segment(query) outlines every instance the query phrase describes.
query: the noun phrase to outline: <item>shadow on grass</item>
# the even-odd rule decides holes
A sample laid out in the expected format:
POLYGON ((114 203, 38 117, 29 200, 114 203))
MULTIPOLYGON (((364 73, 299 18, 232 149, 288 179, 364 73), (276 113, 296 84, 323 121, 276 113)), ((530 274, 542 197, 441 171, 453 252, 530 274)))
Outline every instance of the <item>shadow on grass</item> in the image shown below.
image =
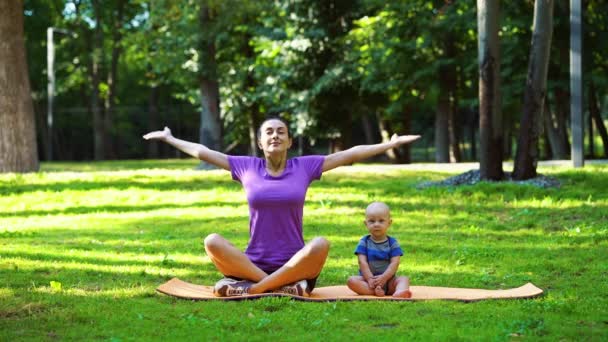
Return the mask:
POLYGON ((210 205, 217 207, 238 207, 244 204, 242 201, 236 200, 215 200, 208 202, 202 201, 183 204, 170 203, 158 204, 124 205, 116 205, 82 206, 66 207, 61 209, 43 210, 23 210, 15 212, 0 212, 0 217, 23 217, 57 215, 77 215, 97 213, 117 213, 142 212, 166 209, 174 209, 201 208, 210 205))
POLYGON ((189 180, 163 180, 158 177, 138 175, 136 179, 125 179, 117 180, 113 178, 106 180, 95 179, 90 181, 77 180, 63 181, 65 182, 51 181, 42 184, 18 182, 0 182, 0 195, 9 195, 22 194, 30 192, 53 192, 76 191, 113 190, 123 190, 136 189, 157 190, 161 191, 166 190, 194 191, 201 190, 236 191, 242 189, 241 185, 231 179, 229 174, 225 179, 218 179, 214 176, 212 180, 206 180, 203 177, 189 180))

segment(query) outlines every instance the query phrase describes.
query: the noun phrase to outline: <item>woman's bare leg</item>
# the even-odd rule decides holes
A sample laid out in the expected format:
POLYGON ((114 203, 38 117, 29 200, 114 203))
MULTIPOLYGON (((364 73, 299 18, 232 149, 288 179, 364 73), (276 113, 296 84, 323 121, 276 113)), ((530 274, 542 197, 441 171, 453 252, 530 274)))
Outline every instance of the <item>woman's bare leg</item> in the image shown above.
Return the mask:
POLYGON ((220 272, 226 276, 231 276, 252 281, 257 283, 269 275, 252 263, 246 255, 227 240, 218 234, 213 233, 206 237, 204 241, 205 250, 213 263, 220 272))
POLYGON ((257 283, 251 286, 249 293, 253 294, 262 293, 271 290, 277 289, 282 286, 290 284, 303 279, 313 279, 319 275, 327 258, 329 250, 329 242, 325 239, 320 237, 316 237, 307 244, 299 251, 283 266, 271 274, 261 279, 257 278, 257 283))
POLYGON ((348 278, 347 284, 348 288, 360 295, 375 295, 375 289, 370 288, 368 282, 361 276, 352 276, 348 278))

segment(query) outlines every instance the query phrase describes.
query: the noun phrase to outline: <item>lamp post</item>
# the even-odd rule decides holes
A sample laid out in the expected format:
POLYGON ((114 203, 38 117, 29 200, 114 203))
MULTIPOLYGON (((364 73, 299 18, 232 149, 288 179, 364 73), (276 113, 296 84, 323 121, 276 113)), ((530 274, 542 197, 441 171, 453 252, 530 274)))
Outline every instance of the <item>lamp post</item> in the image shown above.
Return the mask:
POLYGON ((75 36, 75 34, 69 31, 52 27, 47 27, 47 75, 48 79, 47 88, 47 140, 48 138, 46 149, 48 161, 53 160, 53 149, 52 145, 53 141, 53 105, 55 90, 55 84, 54 63, 55 55, 54 40, 53 38, 54 32, 68 34, 75 36))

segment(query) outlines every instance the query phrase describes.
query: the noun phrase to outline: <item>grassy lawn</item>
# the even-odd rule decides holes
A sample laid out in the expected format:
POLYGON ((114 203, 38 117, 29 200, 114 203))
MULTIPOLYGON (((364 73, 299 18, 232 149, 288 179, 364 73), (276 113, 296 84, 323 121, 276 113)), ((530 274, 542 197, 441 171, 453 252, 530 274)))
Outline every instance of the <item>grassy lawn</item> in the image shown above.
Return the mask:
POLYGON ((543 297, 530 300, 508 300, 467 303, 447 301, 306 303, 277 298, 235 303, 181 301, 156 293, 155 287, 174 276, 198 284, 212 284, 220 277, 202 249, 202 237, 217 231, 244 249, 248 238, 248 213, 244 192, 226 171, 191 171, 197 162, 187 160, 92 163, 45 163, 41 173, 22 175, 0 174, 0 341, 43 340, 106 340, 110 341, 155 340, 361 340, 365 339, 448 340, 608 340, 608 166, 590 165, 581 170, 548 167, 539 171, 557 177, 564 185, 559 189, 541 189, 529 186, 484 183, 469 187, 416 189, 418 182, 443 179, 454 174, 393 169, 366 171, 343 168, 327 173, 309 189, 305 211, 305 240, 324 235, 333 244, 318 286, 342 284, 358 270, 353 251, 359 238, 367 232, 362 224, 364 207, 372 200, 383 200, 391 206, 394 222, 388 233, 398 238, 406 252, 399 273, 409 275, 413 285, 487 288, 492 289, 516 287, 530 281, 547 292, 543 297))

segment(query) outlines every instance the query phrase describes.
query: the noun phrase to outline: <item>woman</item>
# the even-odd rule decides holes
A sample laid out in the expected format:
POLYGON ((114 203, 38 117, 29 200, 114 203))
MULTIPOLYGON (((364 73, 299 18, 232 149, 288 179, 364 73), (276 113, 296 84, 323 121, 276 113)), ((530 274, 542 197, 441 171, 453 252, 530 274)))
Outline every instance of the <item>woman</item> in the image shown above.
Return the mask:
POLYGON ((242 183, 247 195, 250 214, 250 240, 244 253, 218 234, 211 234, 204 239, 205 250, 219 271, 226 277, 215 284, 214 293, 218 296, 232 296, 276 291, 307 296, 312 290, 328 255, 329 243, 325 238, 317 237, 304 245, 302 230, 302 220, 305 195, 311 182, 320 178, 323 172, 368 158, 419 139, 417 135, 393 136, 390 142, 372 145, 362 145, 325 156, 307 156, 288 159, 287 152, 293 143, 287 123, 278 117, 264 120, 258 131, 258 146, 264 153, 264 158, 231 156, 210 149, 203 145, 174 138, 166 126, 163 131, 154 131, 143 136, 147 140, 161 140, 196 158, 231 172, 233 179, 242 183))

